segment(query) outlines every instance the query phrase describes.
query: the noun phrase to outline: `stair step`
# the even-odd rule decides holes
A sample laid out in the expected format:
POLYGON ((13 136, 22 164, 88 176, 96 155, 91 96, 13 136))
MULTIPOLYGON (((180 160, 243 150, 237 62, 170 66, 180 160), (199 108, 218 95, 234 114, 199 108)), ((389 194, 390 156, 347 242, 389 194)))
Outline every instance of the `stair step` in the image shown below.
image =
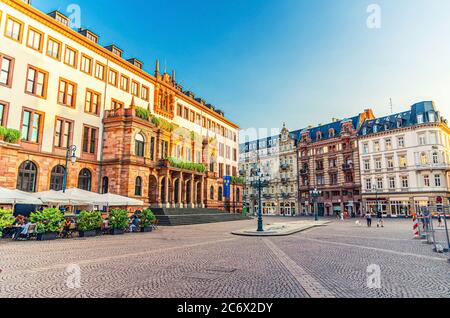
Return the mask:
POLYGON ((175 226, 184 225, 203 224, 234 221, 243 220, 247 220, 248 218, 243 216, 240 214, 232 214, 221 211, 214 209, 202 209, 198 208, 186 209, 175 208, 167 209, 160 208, 158 209, 153 209, 153 213, 154 212, 161 226, 175 226))

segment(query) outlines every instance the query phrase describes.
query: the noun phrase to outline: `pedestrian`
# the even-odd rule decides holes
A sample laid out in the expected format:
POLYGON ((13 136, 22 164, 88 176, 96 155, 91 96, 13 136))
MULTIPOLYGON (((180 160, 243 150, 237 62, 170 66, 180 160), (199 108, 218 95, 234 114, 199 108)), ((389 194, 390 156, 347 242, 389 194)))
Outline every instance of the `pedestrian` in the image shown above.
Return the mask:
POLYGON ((369 212, 368 211, 366 215, 367 225, 370 229, 372 225, 372 214, 369 212))
POLYGON ((383 214, 382 211, 378 211, 377 213, 377 217, 378 221, 377 224, 377 228, 381 227, 384 228, 383 214))
POLYGON ((438 215, 438 227, 443 227, 442 216, 439 212, 438 215))

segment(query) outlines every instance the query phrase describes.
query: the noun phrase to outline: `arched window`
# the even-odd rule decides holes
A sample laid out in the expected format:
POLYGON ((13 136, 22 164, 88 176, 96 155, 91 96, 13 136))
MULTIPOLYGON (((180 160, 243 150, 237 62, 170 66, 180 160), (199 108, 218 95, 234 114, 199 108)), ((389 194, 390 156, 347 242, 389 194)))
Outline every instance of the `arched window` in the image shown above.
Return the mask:
POLYGON ((322 133, 321 132, 317 132, 316 136, 317 138, 317 140, 322 140, 322 133))
POLYGON ((78 188, 83 190, 90 191, 91 191, 91 181, 92 177, 91 172, 87 169, 82 169, 79 174, 78 181, 78 188))
POLYGON ((109 178, 107 177, 103 177, 102 182, 102 194, 106 194, 109 193, 109 178))
POLYGON ((211 186, 210 191, 210 200, 214 200, 214 193, 215 195, 214 191, 214 188, 215 187, 211 186))
POLYGON ((145 140, 143 135, 139 133, 135 137, 135 155, 139 157, 144 157, 145 140))
POLYGON ((142 196, 142 179, 141 177, 137 177, 135 183, 135 195, 138 196, 142 196))
POLYGON ((65 171, 65 167, 60 165, 54 167, 51 173, 50 188, 51 190, 60 191, 63 189, 64 175, 65 171))
POLYGON ((223 188, 221 187, 219 187, 218 192, 218 200, 221 201, 223 200, 223 188))
POLYGON ((330 138, 334 138, 335 136, 335 130, 331 128, 329 131, 329 134, 330 138))
POLYGON ((24 161, 20 166, 18 172, 17 189, 22 191, 29 192, 36 192, 37 169, 37 167, 33 162, 29 161, 24 161))

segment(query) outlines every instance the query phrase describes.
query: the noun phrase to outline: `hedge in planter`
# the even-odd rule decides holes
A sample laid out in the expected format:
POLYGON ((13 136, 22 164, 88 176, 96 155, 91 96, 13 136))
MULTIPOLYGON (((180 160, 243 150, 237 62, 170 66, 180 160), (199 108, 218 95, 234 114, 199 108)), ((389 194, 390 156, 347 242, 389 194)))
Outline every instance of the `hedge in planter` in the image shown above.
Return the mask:
POLYGON ((153 230, 152 229, 151 225, 156 221, 156 217, 153 212, 149 209, 144 209, 139 216, 141 223, 141 232, 150 232, 153 230))
POLYGON ((14 222, 15 219, 14 218, 12 210, 6 210, 0 209, 0 239, 3 235, 3 229, 8 226, 11 226, 14 222))
POLYGON ((103 221, 102 216, 100 212, 94 212, 82 211, 79 215, 77 219, 79 235, 81 237, 92 237, 97 235, 97 230, 100 229, 103 221))
POLYGON ((115 235, 122 234, 124 233, 128 226, 129 219, 128 218, 128 212, 125 210, 115 209, 110 212, 109 217, 109 223, 111 230, 111 234, 115 235))
POLYGON ((51 240, 56 239, 58 234, 62 231, 63 227, 64 216, 59 209, 52 208, 48 208, 41 211, 37 211, 31 214, 30 218, 30 222, 36 224, 36 231, 38 234, 38 240, 51 240))

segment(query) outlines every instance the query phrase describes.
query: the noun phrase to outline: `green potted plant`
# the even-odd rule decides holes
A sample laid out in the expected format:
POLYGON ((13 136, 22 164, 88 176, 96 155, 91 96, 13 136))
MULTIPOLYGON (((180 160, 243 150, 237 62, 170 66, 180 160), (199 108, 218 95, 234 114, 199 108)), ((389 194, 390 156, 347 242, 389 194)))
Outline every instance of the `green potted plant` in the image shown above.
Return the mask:
POLYGON ((0 126, 0 141, 3 141, 7 133, 7 128, 6 128, 2 126, 0 126))
POLYGON ((101 213, 97 211, 91 212, 86 211, 82 211, 79 215, 77 219, 79 235, 81 237, 95 237, 99 228, 100 230, 103 221, 101 213))
POLYGON ((37 211, 31 214, 30 219, 31 223, 36 223, 37 240, 41 241, 50 240, 55 240, 61 231, 63 227, 64 216, 58 209, 52 208, 48 208, 41 211, 37 211))
POLYGON ((111 230, 111 234, 114 235, 119 235, 124 234, 125 230, 127 229, 129 220, 128 215, 128 211, 119 209, 115 209, 110 212, 109 217, 109 223, 111 230))
POLYGON ((4 137, 4 141, 8 143, 15 144, 20 140, 21 136, 21 132, 17 130, 11 129, 6 129, 6 133, 4 137))
POLYGON ((14 218, 12 210, 8 210, 0 209, 0 239, 3 235, 3 229, 6 227, 11 226, 14 222, 14 218))
POLYGON ((151 232, 153 228, 152 227, 152 223, 153 225, 156 220, 156 217, 153 212, 149 209, 144 209, 139 216, 140 220, 140 226, 141 232, 151 232))

